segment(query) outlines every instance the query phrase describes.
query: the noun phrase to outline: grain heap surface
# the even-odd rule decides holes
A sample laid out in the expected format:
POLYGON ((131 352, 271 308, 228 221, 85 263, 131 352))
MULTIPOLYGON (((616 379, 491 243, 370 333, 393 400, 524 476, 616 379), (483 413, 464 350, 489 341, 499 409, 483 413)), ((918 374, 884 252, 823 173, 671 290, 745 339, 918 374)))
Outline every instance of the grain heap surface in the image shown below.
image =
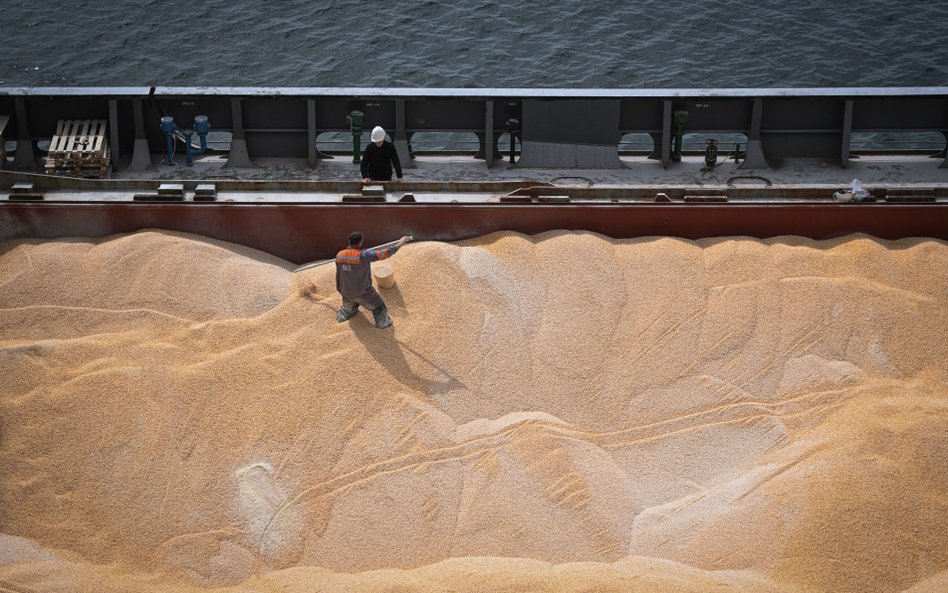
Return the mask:
POLYGON ((257 252, 178 233, 144 232, 97 241, 18 241, 0 245, 0 588, 16 591, 414 591, 829 591, 840 592, 945 591, 948 578, 948 244, 922 239, 882 242, 859 235, 821 243, 789 236, 766 241, 728 237, 698 242, 659 238, 617 241, 586 233, 495 234, 459 244, 412 243, 390 260, 399 281, 385 296, 396 325, 377 331, 365 313, 338 325, 332 265, 292 273, 293 265, 257 252))

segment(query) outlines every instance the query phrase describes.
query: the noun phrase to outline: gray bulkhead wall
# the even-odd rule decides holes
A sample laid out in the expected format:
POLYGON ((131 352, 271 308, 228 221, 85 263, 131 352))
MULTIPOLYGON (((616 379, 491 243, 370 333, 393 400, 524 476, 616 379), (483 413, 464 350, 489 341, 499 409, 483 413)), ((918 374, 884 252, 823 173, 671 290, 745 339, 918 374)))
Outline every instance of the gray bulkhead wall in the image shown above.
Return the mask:
POLYGON ((534 168, 558 168, 601 169, 624 168, 618 156, 620 101, 600 99, 589 100, 575 99, 542 99, 523 101, 523 119, 521 167, 534 168))

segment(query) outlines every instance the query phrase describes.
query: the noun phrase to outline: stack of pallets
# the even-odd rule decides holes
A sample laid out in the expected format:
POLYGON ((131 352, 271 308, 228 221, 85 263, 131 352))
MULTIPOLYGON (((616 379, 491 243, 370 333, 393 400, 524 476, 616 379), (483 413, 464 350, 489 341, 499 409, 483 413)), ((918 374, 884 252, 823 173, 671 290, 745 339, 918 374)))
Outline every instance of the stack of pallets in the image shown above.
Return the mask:
POLYGON ((105 178, 109 177, 110 153, 105 137, 106 120, 59 120, 56 134, 52 139, 45 163, 45 172, 50 174, 89 178, 105 178))

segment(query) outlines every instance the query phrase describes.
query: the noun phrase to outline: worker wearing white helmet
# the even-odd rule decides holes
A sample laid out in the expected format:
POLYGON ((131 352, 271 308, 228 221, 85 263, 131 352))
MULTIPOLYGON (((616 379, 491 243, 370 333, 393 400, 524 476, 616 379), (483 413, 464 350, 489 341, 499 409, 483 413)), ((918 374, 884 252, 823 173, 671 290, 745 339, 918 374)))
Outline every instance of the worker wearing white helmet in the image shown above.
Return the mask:
POLYGON ((401 165, 394 144, 386 139, 386 132, 381 126, 377 126, 372 130, 371 137, 372 142, 364 149, 361 159, 361 168, 362 182, 367 184, 376 181, 392 181, 393 166, 399 183, 403 180, 401 165))

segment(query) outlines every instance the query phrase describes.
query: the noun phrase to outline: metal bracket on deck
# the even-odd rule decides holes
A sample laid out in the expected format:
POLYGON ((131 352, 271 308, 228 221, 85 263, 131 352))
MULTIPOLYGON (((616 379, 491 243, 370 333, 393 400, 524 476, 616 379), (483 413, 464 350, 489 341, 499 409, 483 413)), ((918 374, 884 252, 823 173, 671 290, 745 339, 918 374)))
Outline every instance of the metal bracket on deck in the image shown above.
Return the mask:
POLYGON ((242 100, 238 98, 232 98, 231 101, 233 125, 233 129, 231 146, 226 166, 230 168, 252 168, 253 166, 248 153, 245 133, 242 115, 242 100))

